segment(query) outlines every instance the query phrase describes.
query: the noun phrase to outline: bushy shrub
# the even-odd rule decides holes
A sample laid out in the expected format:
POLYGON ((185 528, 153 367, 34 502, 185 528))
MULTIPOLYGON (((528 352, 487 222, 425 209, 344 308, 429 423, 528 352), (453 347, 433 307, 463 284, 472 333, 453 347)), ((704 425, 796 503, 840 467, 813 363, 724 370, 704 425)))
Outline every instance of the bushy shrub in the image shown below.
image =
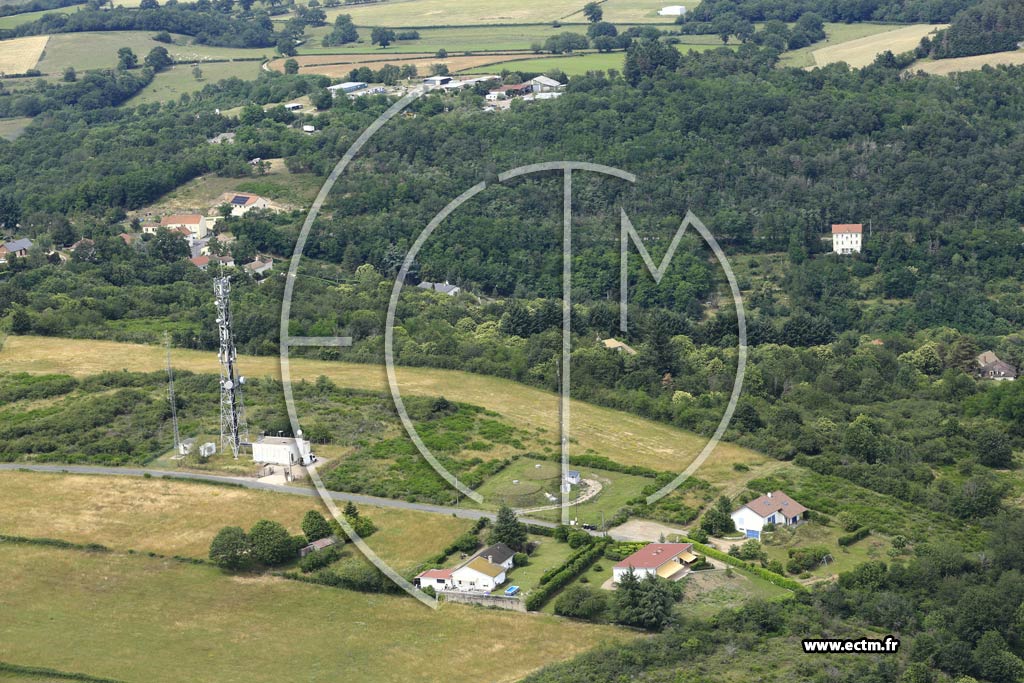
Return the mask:
POLYGON ((299 568, 304 573, 310 573, 325 568, 341 557, 343 553, 343 546, 339 545, 334 545, 319 551, 309 553, 299 561, 299 568))
POLYGON ((837 540, 838 545, 843 546, 849 546, 866 537, 870 534, 870 529, 867 527, 860 527, 851 533, 840 536, 837 540))
POLYGON ((608 610, 608 595, 603 591, 579 585, 575 585, 568 588, 559 596, 555 603, 554 610, 556 614, 568 617, 593 621, 600 620, 608 610))

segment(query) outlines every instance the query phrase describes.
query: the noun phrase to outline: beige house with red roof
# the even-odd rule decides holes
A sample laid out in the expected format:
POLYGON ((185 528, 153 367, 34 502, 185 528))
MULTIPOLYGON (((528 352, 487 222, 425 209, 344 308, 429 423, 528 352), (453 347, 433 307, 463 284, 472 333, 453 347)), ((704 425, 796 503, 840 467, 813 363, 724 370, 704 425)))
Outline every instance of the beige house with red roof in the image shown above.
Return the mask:
POLYGON ((808 508, 795 501, 782 491, 773 491, 750 501, 732 513, 731 517, 738 531, 743 532, 747 537, 759 539, 764 526, 770 523, 780 525, 796 525, 802 520, 808 508))
POLYGON ((862 224, 832 224, 832 233, 833 253, 845 255, 856 253, 860 253, 862 248, 862 236, 863 228, 862 224))
POLYGON ((199 214, 176 214, 163 217, 160 224, 170 230, 183 228, 187 230, 194 239, 203 239, 207 237, 210 227, 206 218, 199 214))
POLYGON ((226 204, 231 207, 231 216, 239 217, 244 215, 250 211, 256 209, 265 209, 278 210, 280 209, 269 200, 256 194, 241 192, 228 192, 221 194, 212 210, 217 212, 220 207, 226 204))
POLYGON ((649 575, 653 575, 670 580, 677 580, 689 572, 690 565, 698 559, 691 543, 650 543, 613 566, 613 583, 617 584, 621 582, 622 577, 632 570, 638 578, 643 578, 649 575))

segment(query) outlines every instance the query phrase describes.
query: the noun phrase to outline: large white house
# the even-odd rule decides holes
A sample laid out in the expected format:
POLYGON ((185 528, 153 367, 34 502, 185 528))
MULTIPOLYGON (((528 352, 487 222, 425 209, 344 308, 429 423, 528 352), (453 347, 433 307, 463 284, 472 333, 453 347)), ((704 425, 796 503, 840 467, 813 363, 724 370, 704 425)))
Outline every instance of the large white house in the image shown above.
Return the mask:
POLYGON ((862 248, 862 224, 832 224, 833 253, 845 255, 856 253, 860 253, 862 248))
POLYGON ((479 555, 470 561, 452 572, 452 585, 457 590, 491 592, 506 581, 506 568, 488 561, 485 557, 479 555))
POLYGON ((617 584, 621 582, 622 577, 632 570, 638 578, 643 578, 649 575, 653 575, 667 579, 679 579, 688 572, 689 567, 697 558, 690 543, 650 543, 613 566, 613 583, 617 584))
POLYGON ((779 525, 796 525, 801 521, 807 508, 798 503, 781 491, 777 491, 768 493, 745 504, 730 515, 738 531, 743 532, 747 537, 760 539, 761 531, 765 525, 771 523, 779 525))
POLYGON ((206 238, 209 231, 209 225, 206 218, 199 214, 177 214, 164 217, 161 221, 161 226, 173 231, 173 230, 183 228, 189 231, 189 232, 194 239, 202 239, 206 238))
POLYGON ((309 441, 301 438, 268 436, 264 435, 252 443, 252 453, 253 461, 258 463, 289 466, 290 465, 308 465, 315 461, 315 456, 311 450, 311 445, 309 441))

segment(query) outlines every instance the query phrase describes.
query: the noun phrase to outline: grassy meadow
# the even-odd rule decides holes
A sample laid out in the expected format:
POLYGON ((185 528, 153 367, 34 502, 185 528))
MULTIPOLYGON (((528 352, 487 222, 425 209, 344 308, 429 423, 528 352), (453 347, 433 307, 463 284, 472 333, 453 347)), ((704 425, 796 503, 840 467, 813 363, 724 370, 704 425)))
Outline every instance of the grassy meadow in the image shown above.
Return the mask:
POLYGON ((12 141, 21 136, 33 119, 26 117, 17 117, 19 118, 0 119, 0 138, 12 141))
POLYGON ((893 31, 895 27, 891 24, 865 23, 848 24, 842 23, 825 23, 824 27, 826 38, 807 47, 785 52, 781 57, 779 65, 802 68, 818 65, 815 60, 815 53, 826 48, 838 46, 848 42, 893 31))
POLYGON ((179 187, 145 208, 132 213, 144 218, 172 213, 199 211, 207 212, 214 208, 217 198, 225 192, 252 192, 267 197, 286 206, 300 206, 312 201, 323 181, 311 173, 292 174, 281 159, 267 159, 271 166, 266 175, 249 178, 226 178, 211 174, 201 176, 179 187))
POLYGON ((0 73, 20 74, 35 68, 47 44, 48 36, 30 36, 0 41, 0 73))
POLYGON ((117 53, 120 48, 127 47, 133 50, 141 62, 152 49, 159 46, 165 47, 175 60, 200 62, 210 59, 258 58, 265 55, 272 56, 274 51, 270 48, 262 49, 225 48, 190 44, 191 37, 173 34, 174 44, 161 43, 152 39, 155 31, 104 31, 95 32, 56 34, 50 37, 45 55, 39 64, 40 70, 58 76, 69 66, 81 71, 92 69, 113 68, 117 63, 117 53))
POLYGON ((978 70, 986 66, 1014 65, 1018 66, 1024 64, 1024 50, 1016 50, 975 56, 934 60, 919 60, 910 67, 910 71, 922 71, 936 75, 947 75, 959 72, 978 70))
MULTIPOLYGON (((625 53, 621 51, 607 53, 587 52, 554 56, 549 55, 535 58, 506 61, 488 68, 482 67, 467 69, 467 73, 485 73, 497 70, 546 72, 557 68, 570 76, 583 75, 590 71, 615 69, 621 71, 625 63, 625 53)), ((724 46, 719 39, 701 40, 708 36, 692 36, 696 41, 677 44, 675 48, 684 53, 691 51, 702 52, 724 46)))
MULTIPOLYGON (((259 518, 281 522, 293 534, 301 534, 301 517, 310 509, 324 510, 318 498, 176 480, 7 471, 0 473, 0 530, 2 534, 63 539, 78 543, 99 543, 113 549, 202 558, 207 557, 210 542, 222 526, 240 526, 247 529, 259 518)), ((372 519, 379 530, 366 541, 383 558, 401 572, 417 567, 426 558, 440 553, 453 539, 473 526, 471 521, 436 514, 361 505, 361 513, 372 519)))
POLYGON ((0 564, 6 568, 7 586, 1 601, 4 617, 0 625, 0 661, 58 669, 129 681, 174 682, 181 680, 254 683, 293 680, 332 682, 340 680, 413 682, 445 680, 454 683, 515 681, 547 663, 562 660, 601 644, 635 637, 629 632, 548 617, 449 605, 436 612, 406 597, 375 595, 308 585, 270 577, 228 576, 217 569, 138 555, 100 554, 0 543, 0 564))
POLYGON ((821 66, 842 61, 857 68, 871 64, 877 55, 888 50, 896 54, 914 49, 922 38, 946 26, 939 24, 916 24, 861 37, 820 48, 813 51, 814 65, 821 66))

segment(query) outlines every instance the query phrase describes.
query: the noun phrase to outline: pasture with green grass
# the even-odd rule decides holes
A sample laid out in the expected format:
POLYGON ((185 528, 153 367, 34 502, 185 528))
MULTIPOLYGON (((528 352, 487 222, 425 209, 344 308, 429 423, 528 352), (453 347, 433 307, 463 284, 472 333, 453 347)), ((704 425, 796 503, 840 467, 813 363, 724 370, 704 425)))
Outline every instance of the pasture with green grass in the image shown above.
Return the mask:
POLYGON ((407 597, 375 595, 309 585, 266 576, 230 576, 215 568, 138 555, 102 554, 0 543, 0 560, 7 576, 0 661, 78 672, 121 680, 177 683, 182 680, 240 680, 273 683, 294 678, 299 665, 305 681, 380 680, 381 663, 386 661, 389 680, 472 682, 494 679, 494 658, 501 659, 502 680, 517 680, 533 670, 608 642, 621 642, 636 636, 622 630, 566 621, 542 615, 528 617, 515 613, 446 604, 438 613, 407 597), (297 633, 308 646, 297 655, 297 633), (491 644, 484 650, 475 645, 483 640, 491 644))
MULTIPOLYGON (((583 52, 569 55, 542 57, 537 59, 504 61, 496 64, 469 69, 466 73, 493 73, 497 71, 510 71, 543 72, 554 70, 560 70, 570 76, 583 75, 591 71, 612 69, 622 71, 625 61, 625 53, 621 51, 607 53, 583 52)), ((691 51, 701 52, 722 47, 721 41, 696 41, 676 44, 676 48, 683 53, 691 51)))
POLYGON ((4 119, 0 119, 0 138, 8 140, 15 140, 23 134, 32 120, 31 118, 23 117, 18 118, 4 119))

